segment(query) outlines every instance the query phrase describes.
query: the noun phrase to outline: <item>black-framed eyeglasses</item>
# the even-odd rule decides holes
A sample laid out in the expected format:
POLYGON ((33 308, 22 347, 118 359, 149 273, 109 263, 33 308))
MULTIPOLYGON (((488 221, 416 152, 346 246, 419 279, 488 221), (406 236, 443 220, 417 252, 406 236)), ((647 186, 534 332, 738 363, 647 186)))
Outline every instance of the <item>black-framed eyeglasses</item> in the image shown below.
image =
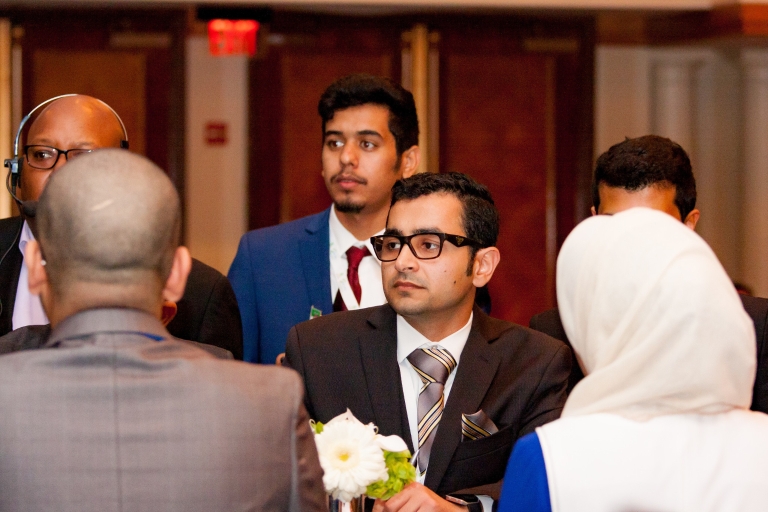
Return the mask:
POLYGON ((53 168, 56 164, 60 156, 63 155, 67 161, 80 155, 92 152, 94 149, 86 149, 76 148, 64 150, 50 146, 40 145, 25 145, 24 150, 27 162, 31 167, 44 170, 53 168))
POLYGON ((389 262, 397 259, 403 247, 407 245, 416 258, 425 260, 438 258, 441 254, 444 242, 447 241, 457 247, 482 247, 482 243, 478 241, 465 236, 435 232, 433 233, 417 233, 409 236, 391 235, 383 235, 375 236, 370 239, 377 257, 381 262, 389 262))

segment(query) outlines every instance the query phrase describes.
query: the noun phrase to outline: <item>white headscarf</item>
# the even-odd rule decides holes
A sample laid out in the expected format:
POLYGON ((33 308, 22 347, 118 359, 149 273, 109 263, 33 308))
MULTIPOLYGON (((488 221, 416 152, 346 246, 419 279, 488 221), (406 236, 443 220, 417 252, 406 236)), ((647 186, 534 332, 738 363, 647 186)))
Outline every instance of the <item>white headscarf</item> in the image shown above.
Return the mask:
POLYGON ((754 329, 729 278, 709 246, 694 232, 667 214, 645 208, 635 208, 612 216, 595 216, 579 224, 565 241, 557 261, 557 296, 561 319, 586 376, 573 390, 565 405, 562 417, 607 412, 642 421, 662 415, 684 413, 715 413, 749 407, 756 368, 756 349, 754 329))

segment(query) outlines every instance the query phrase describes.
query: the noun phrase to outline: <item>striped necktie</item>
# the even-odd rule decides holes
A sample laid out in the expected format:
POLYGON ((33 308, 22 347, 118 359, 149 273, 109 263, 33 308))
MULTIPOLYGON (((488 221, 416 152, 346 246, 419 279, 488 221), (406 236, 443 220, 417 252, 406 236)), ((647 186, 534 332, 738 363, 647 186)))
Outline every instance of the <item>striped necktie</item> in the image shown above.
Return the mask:
POLYGON ((445 384, 450 374, 455 368, 457 364, 455 359, 446 349, 436 346, 434 347, 418 349, 412 352, 407 358, 410 363, 421 378, 422 386, 419 393, 418 404, 418 452, 417 456, 418 468, 421 475, 426 472, 429 460, 431 448, 436 432, 438 424, 442 416, 444 405, 444 390, 445 384))

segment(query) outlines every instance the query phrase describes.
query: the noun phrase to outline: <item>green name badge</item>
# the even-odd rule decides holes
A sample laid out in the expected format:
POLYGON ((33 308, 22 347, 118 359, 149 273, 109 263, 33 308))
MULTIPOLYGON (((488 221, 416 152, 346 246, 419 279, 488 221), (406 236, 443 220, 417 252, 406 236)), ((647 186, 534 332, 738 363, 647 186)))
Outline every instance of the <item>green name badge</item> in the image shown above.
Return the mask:
POLYGON ((312 305, 310 309, 310 313, 309 318, 311 320, 318 317, 322 316, 322 311, 317 308, 313 305, 312 305))

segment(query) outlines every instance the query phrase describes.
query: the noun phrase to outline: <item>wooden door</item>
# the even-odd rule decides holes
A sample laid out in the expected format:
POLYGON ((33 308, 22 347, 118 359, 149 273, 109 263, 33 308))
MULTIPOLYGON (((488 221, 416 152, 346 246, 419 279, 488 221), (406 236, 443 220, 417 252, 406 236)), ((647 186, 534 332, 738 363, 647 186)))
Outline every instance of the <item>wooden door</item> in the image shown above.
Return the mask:
POLYGON ((468 174, 490 188, 502 218, 498 246, 502 256, 499 267, 489 286, 494 314, 520 321, 550 306, 548 283, 553 247, 548 247, 547 197, 554 173, 552 155, 547 150, 554 145, 553 65, 551 57, 530 55, 490 55, 478 60, 474 55, 453 54, 444 57, 445 87, 441 90, 445 112, 442 167, 444 171, 455 171, 468 174))
POLYGON ((146 87, 146 57, 140 53, 115 51, 75 51, 42 49, 34 52, 32 58, 33 64, 32 103, 37 104, 58 95, 70 93, 85 94, 101 99, 118 112, 126 128, 131 151, 145 155, 146 87), (99 70, 99 74, 94 74, 93 70, 99 70))
POLYGON ((183 196, 184 128, 184 85, 183 52, 186 12, 179 10, 124 10, 107 8, 98 10, 69 9, 21 11, 12 17, 14 24, 22 28, 22 104, 25 113, 44 100, 60 94, 71 93, 87 94, 101 99, 114 108, 126 125, 131 150, 146 156, 167 172, 183 196))
POLYGON ((591 122, 583 122, 582 117, 591 118, 591 78, 583 78, 591 69, 588 27, 561 27, 542 21, 479 19, 460 30, 449 24, 440 29, 440 105, 441 111, 440 170, 466 173, 489 187, 501 214, 501 226, 498 244, 501 254, 501 262, 489 286, 494 316, 526 324, 532 315, 555 305, 554 279, 557 250, 575 222, 587 214, 585 204, 577 205, 576 197, 585 195, 590 173, 591 155, 591 122))

